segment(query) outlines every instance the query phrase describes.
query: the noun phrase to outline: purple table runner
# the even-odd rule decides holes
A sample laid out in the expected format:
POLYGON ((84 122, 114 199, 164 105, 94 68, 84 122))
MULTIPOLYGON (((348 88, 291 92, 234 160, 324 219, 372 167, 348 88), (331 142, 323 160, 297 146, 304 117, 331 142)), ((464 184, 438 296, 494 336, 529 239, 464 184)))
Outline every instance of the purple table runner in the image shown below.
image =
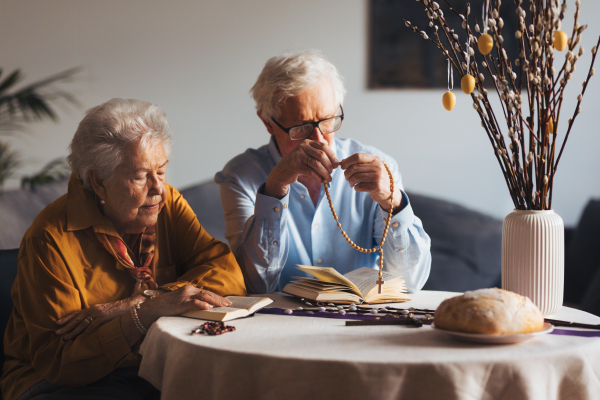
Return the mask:
MULTIPOLYGON (((370 314, 357 314, 349 313, 343 314, 333 311, 312 311, 314 312, 303 310, 299 311, 295 309, 292 314, 284 314, 285 309, 281 308, 263 308, 256 313, 288 316, 306 317, 327 318, 349 320, 362 320, 364 321, 373 320, 378 317, 382 319, 382 315, 370 314)), ((590 330, 574 330, 556 328, 550 333, 556 335, 578 336, 582 337, 600 337, 600 331, 590 330)))

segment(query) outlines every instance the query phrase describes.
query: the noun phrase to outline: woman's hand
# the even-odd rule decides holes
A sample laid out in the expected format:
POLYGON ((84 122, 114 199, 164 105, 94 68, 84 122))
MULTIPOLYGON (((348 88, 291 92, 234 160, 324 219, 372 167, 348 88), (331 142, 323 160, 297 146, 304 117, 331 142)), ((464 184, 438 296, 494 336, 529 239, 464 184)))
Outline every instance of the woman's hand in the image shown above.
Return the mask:
POLYGON ((186 285, 176 290, 147 300, 138 310, 138 314, 143 326, 148 329, 151 324, 159 318, 163 316, 177 315, 194 310, 207 310, 211 309, 215 306, 220 307, 224 307, 232 305, 230 301, 218 295, 207 290, 197 288, 191 285, 186 285))
POLYGON ((139 295, 127 298, 110 303, 100 304, 93 305, 87 309, 73 312, 63 317, 56 322, 63 327, 56 330, 56 334, 60 335, 64 335, 62 339, 65 341, 73 339, 88 330, 92 330, 109 321, 119 316, 129 312, 130 307, 147 298, 139 295))
POLYGON ((59 335, 63 335, 63 341, 72 340, 86 331, 96 329, 101 325, 119 316, 129 313, 132 306, 140 302, 148 302, 148 306, 143 307, 145 317, 151 317, 144 321, 148 326, 162 315, 177 315, 195 309, 210 309, 214 306, 227 306, 232 305, 230 301, 209 291, 195 288, 189 284, 180 289, 162 294, 154 298, 150 303, 146 297, 139 295, 109 303, 93 305, 87 309, 73 312, 57 321, 62 327, 55 332, 59 335))

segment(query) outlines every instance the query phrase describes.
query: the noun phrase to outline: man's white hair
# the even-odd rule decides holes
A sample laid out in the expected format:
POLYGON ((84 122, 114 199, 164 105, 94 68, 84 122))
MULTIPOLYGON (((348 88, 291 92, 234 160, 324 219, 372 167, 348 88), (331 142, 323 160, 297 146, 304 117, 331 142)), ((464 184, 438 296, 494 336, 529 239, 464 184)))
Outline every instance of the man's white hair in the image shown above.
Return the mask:
POLYGON ((335 95, 336 105, 343 105, 345 90, 342 78, 333 64, 327 60, 321 52, 314 50, 307 50, 294 53, 288 53, 270 58, 266 63, 256 82, 250 91, 252 96, 256 103, 256 109, 261 111, 263 118, 276 118, 280 116, 280 108, 283 102, 289 98, 297 96, 307 89, 326 80, 330 82, 335 95))
POLYGON ((165 113, 159 106, 139 100, 114 98, 87 111, 86 115, 80 123, 69 147, 70 153, 67 160, 72 170, 80 180, 85 188, 93 191, 90 181, 89 173, 92 169, 97 171, 100 178, 106 180, 112 177, 117 166, 124 161, 124 153, 127 146, 139 142, 143 150, 162 142, 167 158, 170 154, 172 141, 169 124, 165 113))

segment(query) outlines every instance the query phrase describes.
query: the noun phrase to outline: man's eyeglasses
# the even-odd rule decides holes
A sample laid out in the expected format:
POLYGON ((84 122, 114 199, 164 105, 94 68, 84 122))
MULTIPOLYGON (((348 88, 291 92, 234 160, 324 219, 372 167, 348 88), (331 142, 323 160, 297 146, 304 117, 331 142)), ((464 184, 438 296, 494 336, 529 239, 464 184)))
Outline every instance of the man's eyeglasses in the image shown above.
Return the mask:
POLYGON ((341 115, 314 122, 309 122, 301 125, 293 126, 289 128, 284 127, 274 119, 271 120, 281 129, 288 134, 291 140, 296 141, 303 140, 311 136, 316 126, 322 134, 329 134, 338 130, 341 126, 342 121, 344 117, 343 109, 340 105, 341 115))

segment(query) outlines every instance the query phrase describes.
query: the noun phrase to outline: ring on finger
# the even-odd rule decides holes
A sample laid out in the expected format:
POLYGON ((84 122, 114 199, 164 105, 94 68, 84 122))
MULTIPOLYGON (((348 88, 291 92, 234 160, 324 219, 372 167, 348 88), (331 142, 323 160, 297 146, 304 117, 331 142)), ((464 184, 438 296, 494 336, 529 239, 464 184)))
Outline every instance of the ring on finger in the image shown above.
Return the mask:
POLYGON ((310 162, 312 158, 313 157, 309 157, 306 162, 306 165, 309 166, 310 166, 310 162))
POLYGON ((92 323, 93 322, 93 318, 92 317, 88 317, 83 320, 88 324, 88 325, 92 323))

